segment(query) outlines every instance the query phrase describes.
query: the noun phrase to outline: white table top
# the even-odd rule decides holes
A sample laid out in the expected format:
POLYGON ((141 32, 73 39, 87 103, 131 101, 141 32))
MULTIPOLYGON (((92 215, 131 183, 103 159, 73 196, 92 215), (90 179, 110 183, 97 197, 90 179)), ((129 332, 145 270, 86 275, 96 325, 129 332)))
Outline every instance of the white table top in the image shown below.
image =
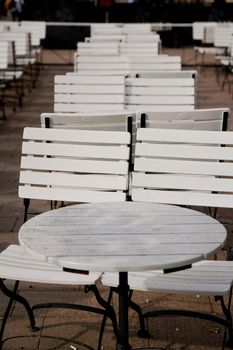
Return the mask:
POLYGON ((134 202, 121 202, 117 203, 95 203, 69 206, 46 212, 31 219, 22 226, 19 232, 19 243, 32 254, 39 256, 43 260, 49 261, 64 267, 82 270, 97 271, 136 271, 171 268, 180 266, 204 259, 215 252, 223 246, 227 234, 224 226, 214 219, 204 214, 189 209, 168 205, 134 202))

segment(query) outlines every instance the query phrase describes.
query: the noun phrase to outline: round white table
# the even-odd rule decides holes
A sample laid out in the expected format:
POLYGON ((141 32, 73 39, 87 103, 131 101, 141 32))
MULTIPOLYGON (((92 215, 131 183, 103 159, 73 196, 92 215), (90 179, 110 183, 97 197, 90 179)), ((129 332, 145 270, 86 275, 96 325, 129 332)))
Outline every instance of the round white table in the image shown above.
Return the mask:
POLYGON ((227 234, 224 226, 214 219, 204 214, 190 209, 174 206, 151 203, 129 202, 120 202, 118 203, 95 203, 69 206, 46 212, 31 219, 22 226, 19 232, 19 243, 31 254, 35 254, 42 259, 69 269, 91 271, 119 272, 119 333, 117 343, 117 350, 127 350, 131 348, 128 342, 128 293, 129 289, 127 275, 128 271, 139 271, 161 269, 171 269, 191 264, 201 260, 213 254, 223 246, 227 234))

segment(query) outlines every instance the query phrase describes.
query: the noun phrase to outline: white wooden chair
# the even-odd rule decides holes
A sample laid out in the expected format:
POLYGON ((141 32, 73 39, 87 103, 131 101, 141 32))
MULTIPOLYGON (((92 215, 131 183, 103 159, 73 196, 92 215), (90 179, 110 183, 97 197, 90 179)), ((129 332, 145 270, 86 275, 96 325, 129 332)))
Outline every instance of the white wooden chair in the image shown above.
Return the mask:
MULTIPOLYGON (((25 208, 25 221, 27 217, 27 211, 31 199, 69 201, 67 202, 116 201, 125 201, 128 188, 128 174, 130 147, 130 133, 122 132, 56 129, 36 128, 24 128, 19 186, 19 197, 24 198, 25 208)), ((32 328, 36 327, 32 310, 52 306, 59 307, 58 304, 42 304, 34 305, 31 309, 28 303, 23 297, 16 294, 19 282, 17 282, 13 291, 8 290, 2 279, 22 280, 31 282, 88 285, 87 289, 94 292, 98 301, 102 308, 91 307, 83 305, 62 304, 62 307, 70 307, 106 315, 111 318, 116 333, 116 326, 115 314, 112 308, 101 298, 94 283, 100 278, 101 272, 91 273, 87 275, 64 272, 59 267, 43 262, 31 256, 19 246, 12 245, 0 254, 0 269, 1 273, 0 288, 10 299, 9 304, 6 310, 0 332, 0 340, 2 340, 5 326, 13 302, 18 300, 26 309, 30 319, 32 328)), ((98 348, 100 350, 102 333, 100 332, 98 348)))
POLYGON ((125 80, 124 76, 88 76, 82 75, 84 76, 73 74, 75 75, 59 75, 55 76, 54 85, 54 112, 75 112, 106 111, 110 112, 117 111, 121 111, 124 109, 125 97, 125 80))
POLYGON ((8 32, 1 32, 1 40, 6 41, 13 43, 12 52, 13 52, 12 57, 12 61, 11 63, 16 70, 20 70, 24 72, 24 74, 28 74, 30 87, 34 87, 38 77, 38 70, 36 58, 31 56, 31 40, 30 33, 22 31, 12 31, 8 32))
POLYGON ((154 74, 153 78, 126 78, 126 89, 125 108, 134 111, 140 110, 163 111, 182 111, 193 110, 195 107, 195 99, 196 87, 195 77, 177 77, 173 78, 173 71, 169 77, 169 71, 164 75, 160 71, 157 79, 154 74))
MULTIPOLYGON (((233 208, 233 180, 232 176, 233 172, 233 132, 189 130, 178 130, 143 128, 139 128, 137 132, 137 139, 134 168, 132 175, 132 200, 180 205, 209 206, 216 207, 233 208)), ((143 317, 147 318, 162 315, 178 315, 200 317, 222 324, 225 328, 223 340, 223 349, 226 342, 226 335, 228 331, 228 345, 232 345, 233 338, 231 312, 230 311, 233 280, 233 261, 224 261, 206 260, 194 264, 188 269, 181 271, 170 271, 166 274, 162 271, 151 271, 139 273, 129 273, 129 285, 132 290, 151 291, 170 293, 216 296, 220 301, 224 316, 223 318, 208 314, 189 311, 159 310, 146 312, 143 317), (228 297, 228 302, 224 303, 224 297, 228 297)), ((105 273, 102 278, 102 284, 110 286, 117 286, 117 275, 105 273)))
POLYGON ((0 41, 0 82, 4 87, 4 94, 2 98, 2 111, 3 119, 6 119, 5 106, 5 98, 13 98, 13 109, 15 109, 17 104, 20 106, 22 105, 22 98, 23 92, 22 87, 23 71, 14 69, 11 65, 13 55, 11 42, 6 41, 0 41), (5 92, 8 88, 14 91, 14 95, 5 96, 5 92))

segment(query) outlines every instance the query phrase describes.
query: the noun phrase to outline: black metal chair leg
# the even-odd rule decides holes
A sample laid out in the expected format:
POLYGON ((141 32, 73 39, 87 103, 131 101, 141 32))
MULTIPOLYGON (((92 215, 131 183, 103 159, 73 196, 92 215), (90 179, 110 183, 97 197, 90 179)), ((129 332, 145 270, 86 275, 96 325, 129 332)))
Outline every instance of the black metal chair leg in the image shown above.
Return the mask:
POLYGON ((4 330, 11 310, 13 305, 14 301, 18 302, 24 306, 27 312, 29 319, 31 327, 31 329, 35 331, 39 329, 35 325, 35 321, 33 313, 31 308, 29 304, 26 299, 21 296, 17 294, 18 287, 19 285, 19 281, 16 281, 14 287, 12 291, 6 287, 2 279, 0 279, 0 289, 8 298, 9 296, 9 301, 7 307, 3 316, 2 322, 0 330, 0 350, 2 347, 4 330))
POLYGON ((30 203, 30 199, 24 198, 24 223, 27 221, 28 211, 30 203))
MULTIPOLYGON (((100 330, 99 335, 98 348, 96 349, 101 350, 102 341, 105 327, 108 315, 106 314, 108 313, 105 313, 102 321, 100 330)), ((109 295, 107 300, 107 304, 110 305, 112 298, 113 292, 113 288, 110 288, 109 295)))
MULTIPOLYGON (((8 318, 14 301, 13 297, 12 296, 9 300, 9 301, 4 314, 2 320, 0 331, 0 349, 2 349, 3 337, 4 332, 7 321, 8 318)), ((19 282, 20 281, 16 281, 14 287, 14 288, 12 292, 14 294, 16 294, 18 288, 19 282)), ((1 285, 1 281, 0 283, 1 285)))
POLYGON ((233 348, 233 336, 232 321, 231 310, 232 290, 231 291, 229 295, 228 305, 226 306, 224 302, 224 298, 222 296, 218 297, 214 297, 216 301, 220 301, 223 313, 224 313, 226 319, 226 323, 224 331, 224 335, 223 339, 222 348, 224 350, 226 345, 230 348, 233 348))
MULTIPOLYGON (((114 309, 110 304, 112 297, 112 291, 110 290, 109 296, 107 301, 101 297, 100 292, 99 294, 98 288, 94 285, 90 285, 92 286, 86 286, 86 292, 92 291, 95 295, 95 297, 97 301, 105 310, 104 316, 105 315, 111 319, 113 327, 113 330, 116 336, 117 336, 118 332, 117 321, 116 315, 114 309)), ((105 323, 103 326, 103 330, 105 325, 105 323)), ((106 321, 105 322, 106 324, 106 321)))
POLYGON ((149 332, 146 329, 142 311, 139 305, 132 301, 132 297, 133 291, 130 291, 129 298, 129 307, 137 313, 138 315, 140 325, 140 329, 139 329, 138 333, 137 333, 140 338, 149 338, 150 336, 149 332))

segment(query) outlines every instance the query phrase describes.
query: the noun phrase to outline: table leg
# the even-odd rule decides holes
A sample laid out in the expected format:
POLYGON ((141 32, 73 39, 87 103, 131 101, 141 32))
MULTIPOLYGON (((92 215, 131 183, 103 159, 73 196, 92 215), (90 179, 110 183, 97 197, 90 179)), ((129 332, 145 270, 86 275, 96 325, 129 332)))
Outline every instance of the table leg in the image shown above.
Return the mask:
POLYGON ((128 278, 128 273, 126 272, 120 272, 119 275, 119 284, 118 288, 119 294, 119 326, 117 344, 117 350, 130 350, 131 348, 128 341, 129 341, 129 337, 128 316, 128 303, 129 305, 128 298, 129 291, 128 278))

